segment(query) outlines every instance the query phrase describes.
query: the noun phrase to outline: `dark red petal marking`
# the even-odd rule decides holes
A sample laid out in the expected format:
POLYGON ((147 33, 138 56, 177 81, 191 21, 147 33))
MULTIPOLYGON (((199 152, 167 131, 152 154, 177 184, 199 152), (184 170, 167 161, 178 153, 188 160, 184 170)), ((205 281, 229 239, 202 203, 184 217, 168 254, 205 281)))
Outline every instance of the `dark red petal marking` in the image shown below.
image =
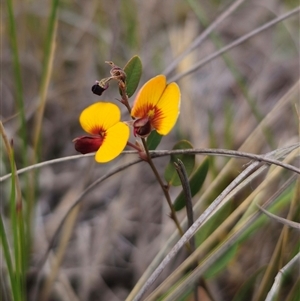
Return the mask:
POLYGON ((134 129, 134 134, 135 138, 136 136, 144 138, 148 136, 149 136, 150 132, 151 134, 152 128, 150 120, 147 121, 147 118, 143 118, 145 119, 139 119, 135 121, 133 125, 134 129))

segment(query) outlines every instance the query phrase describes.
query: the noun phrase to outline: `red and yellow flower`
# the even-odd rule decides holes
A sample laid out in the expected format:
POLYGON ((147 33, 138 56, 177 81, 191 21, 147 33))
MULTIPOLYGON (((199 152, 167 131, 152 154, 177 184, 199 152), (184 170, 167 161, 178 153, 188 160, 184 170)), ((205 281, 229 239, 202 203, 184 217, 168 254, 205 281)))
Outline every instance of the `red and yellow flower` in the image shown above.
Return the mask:
POLYGON ((135 136, 146 137, 155 129, 160 135, 167 135, 174 126, 178 117, 180 110, 180 90, 178 86, 175 82, 168 84, 166 82, 166 77, 163 75, 159 75, 147 81, 140 90, 135 100, 131 113, 132 117, 136 120, 133 123, 135 136))
POLYGON ((76 150, 83 154, 96 152, 95 160, 100 163, 104 163, 114 159, 122 152, 128 142, 129 136, 129 128, 128 124, 133 124, 133 131, 134 135, 143 138, 148 136, 152 130, 156 130, 160 135, 167 135, 174 126, 178 117, 180 110, 180 90, 177 84, 173 82, 169 84, 167 84, 165 75, 158 75, 145 83, 138 93, 131 111, 131 115, 135 121, 126 123, 120 121, 121 115, 120 109, 115 104, 106 102, 98 102, 91 105, 82 111, 79 120, 82 127, 91 136, 82 136, 73 140, 76 150))
POLYGON ((82 136, 73 140, 76 150, 84 154, 94 152, 96 151, 95 160, 100 163, 104 163, 114 159, 116 157, 122 152, 126 145, 129 138, 130 131, 128 125, 120 121, 121 115, 120 109, 114 103, 97 102, 83 110, 79 119, 81 125, 84 130, 92 136, 82 136))

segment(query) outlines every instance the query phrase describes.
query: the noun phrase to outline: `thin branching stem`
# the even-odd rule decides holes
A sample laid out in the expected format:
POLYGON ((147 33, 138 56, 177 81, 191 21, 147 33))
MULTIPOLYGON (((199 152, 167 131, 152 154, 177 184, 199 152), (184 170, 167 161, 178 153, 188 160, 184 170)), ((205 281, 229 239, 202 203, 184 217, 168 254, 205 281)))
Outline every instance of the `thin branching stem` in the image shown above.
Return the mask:
MULTIPOLYGON (((142 141, 147 157, 147 161, 151 168, 158 182, 161 187, 166 199, 171 211, 170 216, 171 218, 174 222, 177 228, 180 235, 181 236, 183 236, 184 233, 181 227, 177 217, 176 212, 172 204, 172 203, 168 190, 168 188, 163 182, 153 162, 147 146, 146 141, 143 137, 142 140, 142 141)), ((190 245, 186 246, 190 249, 190 245)))

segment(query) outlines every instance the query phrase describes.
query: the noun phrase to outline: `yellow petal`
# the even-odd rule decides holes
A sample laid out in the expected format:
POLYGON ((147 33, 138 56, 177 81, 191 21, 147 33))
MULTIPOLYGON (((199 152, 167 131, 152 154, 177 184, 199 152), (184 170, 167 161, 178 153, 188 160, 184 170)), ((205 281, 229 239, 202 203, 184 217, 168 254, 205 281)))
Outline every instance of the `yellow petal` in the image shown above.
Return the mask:
POLYGON ((113 126, 109 128, 106 132, 106 135, 102 144, 95 156, 95 160, 100 163, 104 163, 112 160, 115 158, 122 152, 126 145, 129 138, 130 131, 128 125, 122 122, 118 122, 113 126))
POLYGON ((160 135, 167 135, 171 130, 174 126, 177 120, 178 116, 180 112, 180 98, 181 100, 180 90, 178 86, 174 81, 167 86, 162 95, 159 101, 156 106, 156 112, 154 117, 152 121, 151 120, 152 125, 157 131, 160 135))
POLYGON ((143 85, 138 94, 135 100, 131 113, 132 116, 136 118, 143 118, 148 116, 147 114, 149 110, 153 109, 153 108, 158 102, 164 91, 166 87, 166 77, 163 75, 159 75, 151 79, 143 85))
POLYGON ((115 104, 106 102, 97 102, 84 109, 81 114, 79 118, 80 123, 83 129, 88 133, 95 135, 99 134, 107 130, 115 124, 120 121, 121 113, 119 108, 115 104))

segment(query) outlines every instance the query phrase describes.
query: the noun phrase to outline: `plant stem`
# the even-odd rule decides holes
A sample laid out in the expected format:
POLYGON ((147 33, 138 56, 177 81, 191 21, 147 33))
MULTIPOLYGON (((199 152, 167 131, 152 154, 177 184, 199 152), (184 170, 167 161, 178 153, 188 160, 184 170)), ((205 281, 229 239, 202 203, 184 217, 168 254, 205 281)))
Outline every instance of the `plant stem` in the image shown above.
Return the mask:
POLYGON ((142 151, 140 147, 139 149, 139 146, 134 144, 129 141, 127 143, 128 147, 129 146, 136 150, 140 153, 142 151))
MULTIPOLYGON (((180 236, 183 236, 184 233, 177 218, 176 211, 175 211, 171 201, 170 195, 169 195, 167 186, 164 184, 153 162, 147 146, 146 142, 144 138, 142 138, 142 142, 147 156, 147 161, 149 164, 152 170, 162 189, 166 199, 171 211, 170 217, 172 218, 179 232, 180 236)), ((190 249, 190 245, 188 243, 187 245, 188 249, 190 249)))

